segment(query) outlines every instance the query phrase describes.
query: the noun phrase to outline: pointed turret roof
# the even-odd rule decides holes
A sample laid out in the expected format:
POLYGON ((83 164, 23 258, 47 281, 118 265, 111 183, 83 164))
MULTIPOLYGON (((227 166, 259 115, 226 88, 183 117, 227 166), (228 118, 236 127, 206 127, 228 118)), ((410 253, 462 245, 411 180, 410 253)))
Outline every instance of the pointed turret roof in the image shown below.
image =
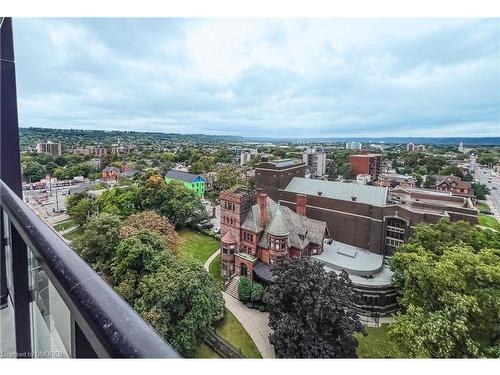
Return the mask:
POLYGON ((274 217, 269 225, 266 230, 270 235, 280 237, 288 236, 289 232, 283 220, 281 211, 280 204, 278 203, 276 211, 274 217))
POLYGON ((221 241, 224 243, 231 244, 235 244, 237 241, 233 234, 229 231, 222 237, 221 241))

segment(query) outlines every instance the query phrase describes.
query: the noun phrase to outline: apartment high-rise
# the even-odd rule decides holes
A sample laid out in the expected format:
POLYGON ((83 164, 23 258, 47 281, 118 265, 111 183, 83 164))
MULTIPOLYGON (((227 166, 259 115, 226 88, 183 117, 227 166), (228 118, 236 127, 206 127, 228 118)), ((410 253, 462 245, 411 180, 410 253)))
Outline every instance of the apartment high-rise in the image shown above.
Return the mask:
POLYGON ((369 174, 372 181, 376 180, 382 172, 383 163, 383 158, 381 154, 361 154, 357 155, 349 155, 349 162, 351 169, 351 173, 356 176, 360 174, 369 174))
POLYGON ((322 150, 311 149, 303 152, 303 161, 305 164, 307 169, 313 178, 322 176, 326 174, 326 153, 322 150))
POLYGON ((36 152, 42 154, 48 154, 57 156, 61 155, 61 143, 54 143, 50 141, 45 142, 47 143, 37 143, 36 148, 36 152))
POLYGON ((359 142, 347 142, 346 145, 346 149, 351 150, 361 150, 362 148, 362 144, 359 142))

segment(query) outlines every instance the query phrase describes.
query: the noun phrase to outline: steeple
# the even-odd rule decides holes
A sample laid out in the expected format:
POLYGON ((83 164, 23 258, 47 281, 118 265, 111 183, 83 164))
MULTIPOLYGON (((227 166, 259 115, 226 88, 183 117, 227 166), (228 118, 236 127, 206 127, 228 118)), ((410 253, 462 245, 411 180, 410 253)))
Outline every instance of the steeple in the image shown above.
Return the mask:
POLYGON ((267 229, 267 232, 271 235, 277 237, 284 237, 286 236, 290 233, 284 223, 282 216, 280 204, 278 202, 278 205, 273 219, 267 229))

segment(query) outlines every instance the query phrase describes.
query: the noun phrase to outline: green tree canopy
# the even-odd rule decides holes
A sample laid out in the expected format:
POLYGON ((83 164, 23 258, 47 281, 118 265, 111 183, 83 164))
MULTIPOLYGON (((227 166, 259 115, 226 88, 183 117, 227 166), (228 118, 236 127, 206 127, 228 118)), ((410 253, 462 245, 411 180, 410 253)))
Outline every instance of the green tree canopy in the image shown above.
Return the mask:
POLYGON ((91 217, 83 227, 83 234, 74 241, 74 245, 75 249, 85 261, 98 271, 106 275, 110 275, 113 260, 114 260, 116 249, 120 240, 120 232, 121 222, 119 217, 115 215, 106 213, 102 213, 91 217))
POLYGON ((156 272, 144 277, 139 285, 139 297, 134 306, 139 313, 151 324, 183 355, 189 357, 193 355, 196 348, 204 338, 209 327, 215 322, 223 318, 224 310, 224 302, 220 288, 210 275, 197 262, 190 260, 177 260, 168 264, 162 265, 156 272))
POLYGON ((410 357, 460 358, 465 357, 499 357, 500 350, 500 233, 488 230, 477 229, 463 222, 452 223, 446 219, 442 219, 438 224, 418 226, 415 234, 409 242, 401 246, 390 260, 390 266, 394 273, 393 282, 400 294, 400 302, 404 311, 396 316, 395 323, 391 325, 390 332, 392 337, 410 357))

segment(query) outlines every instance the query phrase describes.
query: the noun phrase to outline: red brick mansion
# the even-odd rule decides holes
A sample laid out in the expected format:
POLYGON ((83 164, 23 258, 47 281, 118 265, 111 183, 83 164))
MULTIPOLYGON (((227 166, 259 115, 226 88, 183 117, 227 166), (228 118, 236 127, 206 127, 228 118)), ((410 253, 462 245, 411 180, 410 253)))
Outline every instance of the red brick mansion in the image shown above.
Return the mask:
POLYGON ((232 274, 243 275, 253 278, 254 274, 263 281, 271 281, 271 268, 274 263, 285 257, 298 257, 321 254, 323 250, 323 242, 327 229, 325 222, 307 218, 305 214, 305 205, 303 210, 298 209, 297 213, 271 199, 259 189, 256 193, 248 190, 240 189, 233 191, 228 190, 221 192, 220 198, 221 210, 221 248, 222 270, 223 276, 227 278, 232 274))

